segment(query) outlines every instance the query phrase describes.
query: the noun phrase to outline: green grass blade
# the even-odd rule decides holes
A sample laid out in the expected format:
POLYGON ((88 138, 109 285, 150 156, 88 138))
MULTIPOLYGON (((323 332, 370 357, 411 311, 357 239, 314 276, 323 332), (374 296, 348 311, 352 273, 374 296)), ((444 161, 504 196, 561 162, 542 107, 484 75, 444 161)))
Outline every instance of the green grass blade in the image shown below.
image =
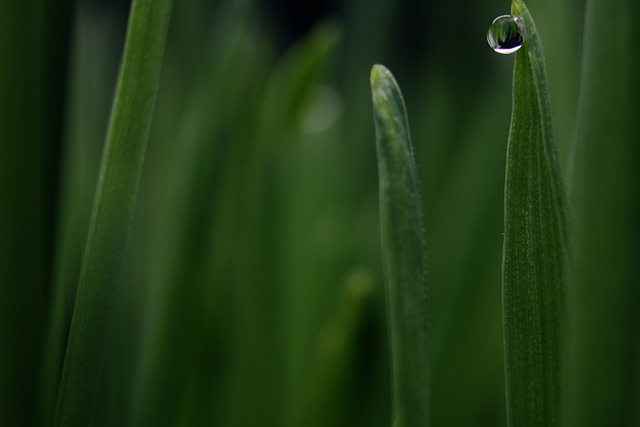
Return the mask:
POLYGON ((640 208, 640 176, 638 169, 640 124, 637 113, 637 101, 640 90, 640 64, 635 53, 634 31, 640 16, 640 7, 635 0, 608 1, 590 0, 586 2, 584 46, 572 194, 574 217, 572 224, 575 271, 569 296, 569 330, 566 421, 568 426, 637 425, 640 420, 633 420, 633 411, 638 409, 640 362, 640 289, 638 278, 638 260, 640 256, 640 230, 637 225, 640 208))
POLYGON ((503 322, 505 346, 507 405, 508 422, 510 426, 558 426, 560 413, 560 335, 566 279, 566 216, 563 185, 561 181, 556 151, 555 131, 551 117, 551 105, 541 44, 529 11, 521 0, 514 0, 511 14, 522 17, 526 31, 526 41, 516 55, 513 88, 513 110, 507 152, 507 166, 505 184, 505 225, 503 251, 503 322))
POLYGON ((377 143, 383 264, 385 272, 388 314, 390 329, 393 387, 394 427, 429 426, 429 416, 427 345, 427 292, 425 274, 425 254, 418 182, 404 102, 399 87, 390 72, 382 65, 375 65, 371 72, 371 84, 377 143))
POLYGON ((127 240, 131 225, 158 84, 165 41, 172 4, 172 0, 135 0, 132 6, 122 66, 108 133, 80 280, 59 392, 55 425, 66 426, 86 426, 90 424, 96 398, 111 307, 114 303, 127 240))

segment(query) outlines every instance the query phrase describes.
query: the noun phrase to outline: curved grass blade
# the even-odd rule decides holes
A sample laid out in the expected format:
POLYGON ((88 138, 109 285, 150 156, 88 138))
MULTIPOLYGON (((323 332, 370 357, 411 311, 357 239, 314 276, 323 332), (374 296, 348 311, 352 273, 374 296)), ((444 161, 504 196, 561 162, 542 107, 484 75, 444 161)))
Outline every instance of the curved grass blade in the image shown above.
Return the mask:
POLYGON ((67 350, 59 389, 55 424, 59 426, 85 426, 90 425, 97 393, 110 311, 115 299, 126 243, 131 225, 156 95, 166 36, 173 0, 133 0, 124 56, 103 157, 86 249, 82 267, 67 350))
POLYGON ((417 174, 412 149, 405 106, 399 87, 390 72, 382 65, 375 65, 371 72, 371 84, 377 144, 383 265, 385 273, 387 305, 390 330, 393 385, 394 427, 429 426, 429 408, 427 346, 427 290, 425 276, 425 252, 417 174))
POLYGON ((529 11, 521 0, 514 0, 511 13, 522 18, 526 32, 526 41, 516 55, 513 88, 513 108, 508 146, 505 186, 505 225, 503 251, 503 323, 505 346, 507 409, 509 426, 553 426, 559 424, 560 410, 560 335, 566 279, 566 214, 563 185, 561 181, 556 150, 555 131, 551 117, 551 105, 541 44, 529 11))

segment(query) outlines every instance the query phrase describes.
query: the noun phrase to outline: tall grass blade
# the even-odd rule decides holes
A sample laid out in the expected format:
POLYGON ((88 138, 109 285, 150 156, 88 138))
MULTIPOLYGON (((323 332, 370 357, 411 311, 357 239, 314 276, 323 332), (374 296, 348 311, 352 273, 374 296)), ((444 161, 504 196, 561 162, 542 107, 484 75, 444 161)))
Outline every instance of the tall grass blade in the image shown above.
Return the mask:
POLYGON ((132 220, 157 89, 165 41, 172 4, 172 0, 133 0, 122 66, 107 138, 78 289, 69 339, 59 391, 55 423, 59 426, 90 426, 99 385, 99 380, 111 308, 114 303, 128 235, 132 220))
POLYGON ((640 356, 640 290, 637 267, 640 256, 640 230, 637 223, 640 210, 640 177, 638 170, 640 123, 637 118, 637 100, 640 93, 640 62, 635 54, 634 32, 640 15, 640 6, 633 0, 606 1, 587 0, 586 7, 584 46, 572 194, 573 209, 576 214, 572 229, 574 236, 575 273, 569 300, 569 326, 567 404, 567 426, 639 425, 640 420, 633 421, 633 411, 638 409, 640 356))
POLYGON ((561 399, 560 386, 560 337, 567 269, 566 232, 566 213, 563 184, 560 177, 556 148, 555 131, 551 116, 551 106, 542 47, 531 15, 522 0, 514 0, 511 13, 522 18, 526 32, 526 41, 516 55, 513 88, 513 110, 508 144, 505 186, 505 225, 503 251, 503 322, 505 346, 507 405, 508 422, 510 426, 553 426, 559 424, 561 399))
POLYGON ((394 427, 429 426, 429 408, 427 346, 427 291, 425 275, 425 254, 418 181, 404 102, 399 88, 392 74, 383 66, 375 65, 371 72, 371 85, 377 142, 382 249, 390 330, 393 385, 394 427))

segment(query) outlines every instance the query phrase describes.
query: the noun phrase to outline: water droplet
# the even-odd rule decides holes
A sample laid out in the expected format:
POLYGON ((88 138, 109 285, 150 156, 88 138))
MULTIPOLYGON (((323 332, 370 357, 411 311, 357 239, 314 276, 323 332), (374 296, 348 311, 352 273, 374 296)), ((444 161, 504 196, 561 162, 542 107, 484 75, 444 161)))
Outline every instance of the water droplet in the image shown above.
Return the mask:
POLYGON ((523 21, 520 17, 509 15, 503 15, 494 19, 487 33, 487 39, 488 43, 494 51, 503 54, 509 54, 518 50, 524 42, 525 36, 525 30, 523 21))

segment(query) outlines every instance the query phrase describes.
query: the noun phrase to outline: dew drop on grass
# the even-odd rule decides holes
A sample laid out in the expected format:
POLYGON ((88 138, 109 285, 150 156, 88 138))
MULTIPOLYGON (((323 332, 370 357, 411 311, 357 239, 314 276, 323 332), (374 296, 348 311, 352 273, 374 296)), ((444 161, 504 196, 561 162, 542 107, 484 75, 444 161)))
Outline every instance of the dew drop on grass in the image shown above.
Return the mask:
POLYGON ((511 15, 503 15, 494 19, 487 33, 487 39, 488 43, 493 50, 501 54, 510 54, 518 50, 523 45, 525 37, 525 31, 524 24, 521 18, 511 15))

